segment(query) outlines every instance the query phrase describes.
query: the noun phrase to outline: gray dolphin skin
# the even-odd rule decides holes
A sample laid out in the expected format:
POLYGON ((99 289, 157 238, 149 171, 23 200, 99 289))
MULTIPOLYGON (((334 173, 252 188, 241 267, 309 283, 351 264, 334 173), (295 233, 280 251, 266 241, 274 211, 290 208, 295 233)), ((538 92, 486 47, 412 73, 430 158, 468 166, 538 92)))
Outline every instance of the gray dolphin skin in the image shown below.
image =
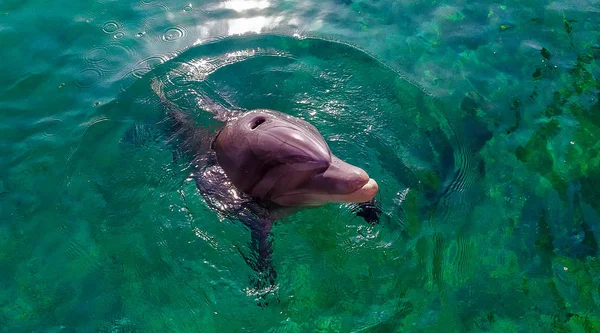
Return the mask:
POLYGON ((228 122, 215 139, 212 147, 216 153, 217 161, 236 188, 252 197, 286 207, 313 207, 332 202, 352 202, 359 203, 373 200, 378 190, 378 184, 362 169, 347 163, 333 155, 322 136, 314 126, 303 120, 272 110, 252 110, 228 122))

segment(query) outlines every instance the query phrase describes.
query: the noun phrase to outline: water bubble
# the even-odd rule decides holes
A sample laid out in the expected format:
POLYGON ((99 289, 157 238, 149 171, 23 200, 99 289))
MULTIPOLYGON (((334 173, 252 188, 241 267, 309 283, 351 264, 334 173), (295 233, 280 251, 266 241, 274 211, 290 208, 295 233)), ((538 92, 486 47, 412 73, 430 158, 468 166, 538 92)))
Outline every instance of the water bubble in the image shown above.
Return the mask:
POLYGON ((99 101, 95 101, 97 102, 94 102, 93 106, 96 107, 100 106, 101 104, 101 102, 99 101))
POLYGON ((188 12, 192 11, 193 7, 192 4, 189 4, 185 6, 183 10, 184 12, 188 12))
POLYGON ((94 68, 89 68, 83 70, 76 74, 75 81, 75 85, 81 88, 86 88, 91 87, 97 84, 99 80, 103 73, 98 69, 94 68))
POLYGON ((135 36, 138 38, 144 37, 143 36, 147 33, 144 31, 142 32, 138 32, 135 36))
POLYGON ((58 87, 60 89, 64 87, 65 85, 65 83, 60 83, 58 87))
POLYGON ((113 37, 116 39, 120 39, 120 38, 124 37, 125 33, 123 32, 117 32, 113 37))
POLYGON ((104 24, 102 29, 105 33, 110 34, 114 33, 116 31, 120 28, 119 23, 115 21, 109 21, 104 24))
POLYGON ((184 29, 180 27, 176 26, 170 28, 165 31, 161 37, 163 41, 171 42, 184 37, 185 35, 185 29, 184 29))

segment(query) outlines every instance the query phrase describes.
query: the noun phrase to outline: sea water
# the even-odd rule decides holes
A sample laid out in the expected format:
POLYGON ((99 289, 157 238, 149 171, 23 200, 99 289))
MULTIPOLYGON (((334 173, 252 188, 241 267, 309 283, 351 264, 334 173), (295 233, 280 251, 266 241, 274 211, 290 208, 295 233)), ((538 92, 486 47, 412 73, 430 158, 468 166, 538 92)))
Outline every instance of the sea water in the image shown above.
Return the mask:
POLYGON ((0 307, 0 332, 596 332, 600 330, 600 265, 597 240, 600 235, 600 107, 599 100, 600 6, 596 1, 308 1, 78 1, 5 1, 0 2, 0 307), (337 156, 366 170, 379 184, 378 204, 382 212, 378 225, 358 217, 353 205, 333 204, 300 212, 277 221, 271 234, 276 285, 269 291, 255 289, 257 274, 241 256, 249 251, 250 231, 234 217, 210 207, 189 177, 185 162, 175 161, 173 151, 158 134, 164 111, 151 87, 154 79, 163 83, 169 99, 203 126, 217 126, 202 106, 206 95, 228 107, 240 109, 271 108, 305 119, 317 127, 337 156), (144 129, 141 140, 128 140, 130 129, 137 126, 144 129))

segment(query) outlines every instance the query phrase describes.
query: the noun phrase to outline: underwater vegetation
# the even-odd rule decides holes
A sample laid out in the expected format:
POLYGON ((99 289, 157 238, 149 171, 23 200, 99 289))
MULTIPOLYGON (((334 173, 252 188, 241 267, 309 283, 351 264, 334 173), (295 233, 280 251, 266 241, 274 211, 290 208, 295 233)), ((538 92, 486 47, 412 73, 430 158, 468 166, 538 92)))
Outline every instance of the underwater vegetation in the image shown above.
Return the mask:
MULTIPOLYGON (((536 327, 530 320, 538 321, 536 331, 553 332, 595 332, 600 330, 600 265, 598 241, 600 234, 600 88, 599 73, 600 46, 592 43, 577 48, 576 62, 565 70, 554 65, 552 51, 542 47, 539 52, 542 62, 531 74, 534 84, 526 93, 528 98, 513 98, 505 108, 514 115, 514 124, 509 126, 491 122, 497 129, 491 144, 485 148, 483 154, 487 164, 502 163, 495 155, 491 147, 507 144, 514 150, 514 159, 508 159, 517 166, 503 165, 504 174, 488 192, 489 196, 512 207, 511 211, 502 213, 506 218, 503 234, 490 235, 489 241, 496 242, 500 239, 508 245, 505 255, 480 259, 483 265, 496 264, 489 278, 498 280, 498 290, 490 289, 490 293, 479 300, 471 299, 476 305, 469 321, 482 331, 516 332, 525 327, 536 327), (552 97, 549 101, 540 100, 540 89, 547 89, 548 85, 537 84, 544 79, 552 82, 553 91, 543 93, 552 97), (524 129, 521 123, 523 118, 532 116, 533 111, 536 127, 524 129), (512 312, 511 308, 518 308, 520 313, 512 312), (491 310, 475 311, 486 307, 491 310)), ((465 97, 461 106, 463 111, 486 115, 476 94, 465 97)), ((572 22, 564 18, 564 31, 570 38, 573 33, 572 22)))

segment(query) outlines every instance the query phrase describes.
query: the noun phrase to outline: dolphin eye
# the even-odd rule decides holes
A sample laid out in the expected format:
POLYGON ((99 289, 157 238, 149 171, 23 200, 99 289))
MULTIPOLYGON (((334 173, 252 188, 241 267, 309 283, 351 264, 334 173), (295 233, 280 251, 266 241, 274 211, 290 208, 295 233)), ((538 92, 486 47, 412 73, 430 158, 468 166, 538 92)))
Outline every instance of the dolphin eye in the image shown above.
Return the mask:
POLYGON ((254 130, 255 129, 266 121, 265 117, 261 116, 259 116, 252 119, 250 125, 250 129, 254 130))

